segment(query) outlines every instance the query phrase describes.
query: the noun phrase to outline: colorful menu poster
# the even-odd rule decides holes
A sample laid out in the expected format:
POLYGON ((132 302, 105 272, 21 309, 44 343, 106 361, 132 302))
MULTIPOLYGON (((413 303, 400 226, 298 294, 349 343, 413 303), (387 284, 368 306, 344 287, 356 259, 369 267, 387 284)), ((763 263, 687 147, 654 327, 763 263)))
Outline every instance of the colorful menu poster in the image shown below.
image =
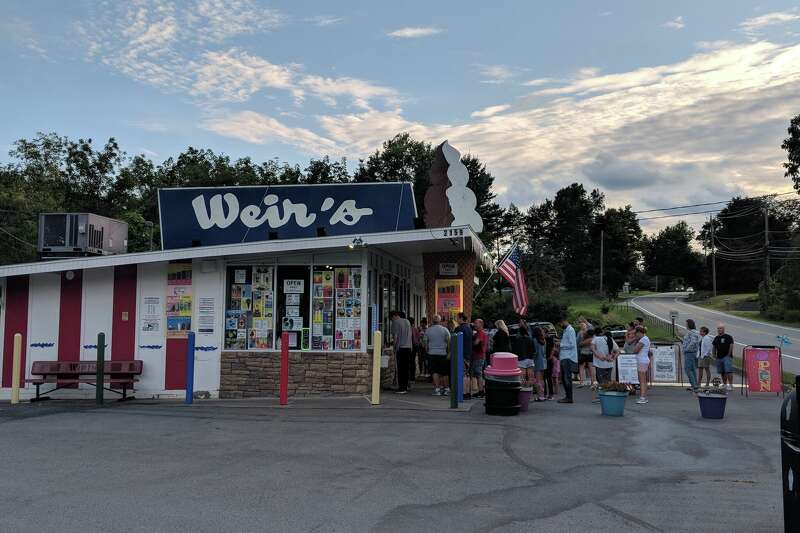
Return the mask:
POLYGON ((312 303, 311 334, 311 350, 329 350, 333 349, 334 327, 334 270, 317 270, 313 272, 312 283, 312 303))
POLYGON ((335 268, 335 349, 340 350, 358 350, 361 346, 361 312, 362 308, 361 289, 361 268, 335 268))
POLYGON ((166 305, 167 331, 166 338, 187 338, 188 333, 191 329, 192 307, 192 263, 170 263, 168 267, 166 305))
POLYGON ((273 349, 274 329, 274 305, 273 266, 257 266, 249 267, 241 266, 233 269, 225 321, 225 349, 273 349))
POLYGON ((454 318, 458 313, 463 311, 463 280, 459 279, 437 279, 435 282, 435 304, 436 314, 439 314, 443 319, 454 318))

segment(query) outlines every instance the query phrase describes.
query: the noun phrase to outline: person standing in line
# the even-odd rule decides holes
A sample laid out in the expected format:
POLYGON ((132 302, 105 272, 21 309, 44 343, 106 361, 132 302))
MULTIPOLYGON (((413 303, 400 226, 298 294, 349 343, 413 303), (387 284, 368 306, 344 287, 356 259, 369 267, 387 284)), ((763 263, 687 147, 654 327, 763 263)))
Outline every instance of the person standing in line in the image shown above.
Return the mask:
POLYGON ((428 367, 428 360, 425 348, 424 337, 427 330, 427 317, 420 318, 420 324, 418 330, 418 338, 417 342, 419 373, 421 375, 428 376, 430 375, 430 371, 428 367))
POLYGON ((493 353, 506 352, 510 352, 510 339, 508 327, 502 319, 495 321, 495 323, 497 330, 493 337, 493 344, 492 351, 493 353))
POLYGON ((684 361, 684 370, 690 383, 690 391, 697 392, 699 388, 697 374, 697 362, 700 350, 701 339, 696 329, 696 325, 694 319, 686 319, 686 326, 687 331, 682 340, 681 346, 681 350, 684 361))
MULTIPOLYGON (((471 364, 473 344, 473 331, 469 322, 469 318, 464 312, 458 312, 457 319, 458 324, 455 329, 454 334, 462 333, 463 367, 463 385, 464 399, 468 400, 472 398, 471 382, 470 375, 471 364)), ((458 379, 454 375, 453 379, 458 379)))
POLYGON ((532 336, 534 352, 534 368, 535 378, 538 389, 538 396, 535 401, 545 401, 544 384, 544 374, 547 367, 547 359, 546 355, 547 344, 547 340, 543 329, 539 327, 534 327, 532 336))
POLYGON ((447 396, 450 392, 448 379, 450 371, 449 357, 448 357, 451 335, 449 330, 441 325, 441 315, 434 315, 432 318, 433 324, 427 329, 423 338, 425 350, 429 358, 428 362, 432 376, 434 389, 433 396, 447 396))
POLYGON ((593 337, 593 329, 590 323, 585 319, 581 317, 579 321, 580 328, 577 337, 579 349, 578 364, 579 365, 578 374, 579 382, 578 387, 591 386, 595 380, 592 365, 592 355, 591 344, 593 337))
POLYGON ((626 331, 622 352, 628 354, 634 353, 633 349, 635 346, 637 341, 636 336, 636 326, 637 326, 635 322, 630 322, 626 331))
MULTIPOLYGON (((598 385, 601 386, 611 381, 615 356, 619 354, 616 344, 602 331, 596 328, 591 343, 591 348, 593 356, 593 367, 594 365, 598 385)), ((600 399, 596 392, 591 403, 599 403, 600 399)))
POLYGON ((717 371, 721 376, 727 390, 733 390, 733 356, 734 340, 732 336, 726 333, 725 327, 722 323, 717 326, 717 335, 712 342, 717 363, 717 371))
POLYGON ((409 381, 411 385, 414 385, 416 381, 416 368, 417 366, 416 361, 418 353, 419 339, 419 331, 415 325, 415 319, 412 317, 408 317, 412 340, 412 351, 409 363, 409 381))
POLYGON ((518 357, 518 366, 522 372, 522 381, 524 386, 530 385, 534 377, 534 348, 532 339, 531 339, 527 325, 523 319, 520 323, 519 333, 513 338, 511 350, 518 357))
POLYGON ((642 405, 648 403, 647 395, 648 387, 647 383, 650 360, 650 352, 651 342, 647 335, 647 328, 641 325, 636 327, 636 332, 637 342, 634 347, 634 351, 637 356, 638 374, 640 387, 640 396, 636 403, 642 405))
POLYGON ((702 384, 704 372, 705 374, 705 386, 709 387, 711 375, 710 371, 713 354, 713 338, 709 333, 709 329, 704 326, 699 329, 701 338, 700 351, 698 363, 699 376, 698 379, 698 385, 702 384))
POLYGON ((478 318, 474 320, 473 341, 473 347, 471 356, 470 373, 470 384, 474 395, 477 390, 476 397, 481 398, 485 396, 483 373, 486 361, 486 353, 488 350, 488 335, 484 328, 484 323, 482 319, 478 318))
POLYGON ((578 365, 578 352, 576 334, 574 329, 569 323, 566 317, 560 321, 563 330, 559 349, 561 382, 564 388, 564 397, 558 400, 558 403, 562 403, 573 404, 573 400, 572 379, 573 373, 577 371, 578 365))
POLYGON ((409 361, 411 357, 412 345, 411 327, 409 321, 404 317, 402 312, 394 310, 390 313, 391 323, 391 331, 393 342, 393 347, 395 354, 398 379, 398 394, 407 394, 409 386, 409 361))
POLYGON ((548 367, 545 373, 545 382, 548 387, 546 399, 551 401, 558 395, 559 389, 560 371, 559 348, 559 342, 555 335, 548 335, 548 367))

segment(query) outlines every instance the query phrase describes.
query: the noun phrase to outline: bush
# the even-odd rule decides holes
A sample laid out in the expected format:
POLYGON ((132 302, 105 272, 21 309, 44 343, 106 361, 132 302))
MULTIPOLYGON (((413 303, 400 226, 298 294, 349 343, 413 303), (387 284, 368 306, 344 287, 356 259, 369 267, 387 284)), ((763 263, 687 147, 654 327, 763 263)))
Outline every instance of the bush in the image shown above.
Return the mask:
POLYGON ((796 309, 793 309, 784 311, 783 320, 791 322, 800 322, 800 310, 796 309))
POLYGON ((601 308, 601 312, 603 315, 607 315, 610 311, 610 306, 607 304, 603 304, 601 308))
POLYGON ((567 316, 568 307, 550 299, 540 299, 530 303, 528 307, 528 311, 527 315, 529 319, 548 321, 557 324, 563 317, 567 316))

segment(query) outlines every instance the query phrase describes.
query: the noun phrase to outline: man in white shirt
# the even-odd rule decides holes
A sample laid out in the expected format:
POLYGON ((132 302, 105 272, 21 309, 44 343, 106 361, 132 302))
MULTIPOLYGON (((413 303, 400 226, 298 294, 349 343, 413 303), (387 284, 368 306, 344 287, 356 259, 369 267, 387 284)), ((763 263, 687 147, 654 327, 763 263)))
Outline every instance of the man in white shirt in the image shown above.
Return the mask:
POLYGON ((698 369, 699 373, 698 380, 698 385, 702 383, 704 372, 706 377, 705 386, 709 387, 711 374, 710 369, 713 356, 713 336, 711 336, 708 327, 701 327, 699 331, 701 336, 700 354, 698 362, 698 369))
POLYGON ((559 350, 560 356, 560 361, 561 379, 565 394, 564 398, 559 399, 557 403, 573 403, 572 378, 573 373, 577 371, 578 365, 578 350, 575 330, 569 323, 566 317, 560 321, 563 329, 559 350))
MULTIPOLYGON (((594 330, 591 342, 591 348, 593 356, 593 365, 597 382, 600 387, 612 380, 613 362, 619 350, 616 344, 606 333, 598 329, 594 330)), ((599 403, 599 397, 595 397, 592 401, 594 403, 599 403)))
POLYGON ((651 340, 646 336, 647 330, 645 326, 640 325, 636 327, 636 335, 637 341, 633 351, 637 354, 638 373, 640 385, 640 396, 636 403, 642 405, 648 403, 647 394, 647 388, 648 371, 650 363, 650 354, 651 340))

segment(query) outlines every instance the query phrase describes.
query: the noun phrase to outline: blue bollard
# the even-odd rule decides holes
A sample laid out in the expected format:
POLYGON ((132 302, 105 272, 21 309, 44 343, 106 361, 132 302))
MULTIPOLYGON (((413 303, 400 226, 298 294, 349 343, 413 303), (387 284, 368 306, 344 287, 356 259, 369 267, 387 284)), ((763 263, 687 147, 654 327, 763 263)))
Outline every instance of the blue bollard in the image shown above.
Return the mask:
POLYGON ((186 360, 186 389, 185 404, 189 405, 193 403, 194 373, 195 333, 190 331, 188 334, 188 338, 186 360))
POLYGON ((458 369, 457 392, 458 403, 464 402, 464 361, 463 357, 464 353, 463 344, 463 333, 457 333, 457 351, 458 369))

